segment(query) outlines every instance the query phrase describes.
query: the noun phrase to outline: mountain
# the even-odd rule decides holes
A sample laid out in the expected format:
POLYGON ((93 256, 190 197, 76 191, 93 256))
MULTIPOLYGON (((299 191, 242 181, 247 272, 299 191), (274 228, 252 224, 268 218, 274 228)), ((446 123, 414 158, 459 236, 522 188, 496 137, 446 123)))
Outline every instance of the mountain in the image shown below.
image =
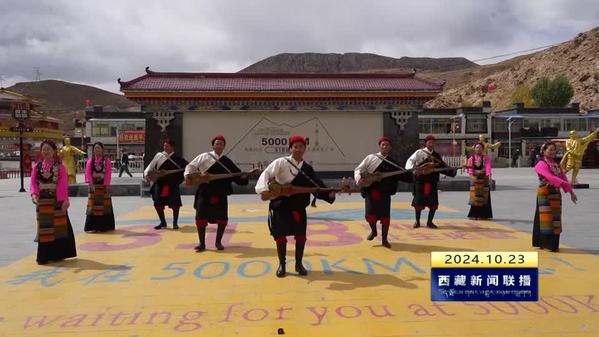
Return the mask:
POLYGON ((62 130, 67 131, 74 129, 73 120, 75 111, 80 111, 85 109, 87 99, 93 105, 97 105, 112 106, 123 110, 134 109, 138 109, 139 105, 136 103, 127 99, 122 95, 109 92, 95 87, 56 80, 41 80, 43 81, 25 82, 20 82, 6 89, 8 90, 31 96, 42 104, 38 110, 50 116, 58 118, 63 121, 62 130))
POLYGON ((466 105, 480 105, 483 100, 490 100, 494 110, 508 108, 514 103, 511 99, 513 92, 517 85, 524 84, 531 88, 540 78, 545 77, 553 78, 558 75, 562 75, 569 79, 575 92, 572 102, 580 102, 582 111, 599 107, 599 26, 589 31, 578 34, 575 38, 548 49, 495 64, 452 71, 438 72, 423 72, 420 76, 446 80, 445 90, 432 101, 427 102, 426 106, 439 108, 466 105), (491 83, 497 88, 490 93, 488 89, 491 83))
POLYGON ((267 58, 249 66, 240 71, 248 73, 283 73, 287 72, 296 73, 332 73, 355 72, 368 72, 380 70, 388 70, 407 69, 444 71, 475 67, 479 65, 461 57, 449 58, 437 58, 407 57, 395 58, 366 53, 347 53, 343 54, 331 53, 327 54, 315 53, 284 53, 273 56, 267 58))
POLYGON ((85 107, 86 100, 90 100, 92 105, 109 105, 125 109, 137 106, 136 103, 127 99, 122 95, 109 92, 95 87, 56 80, 41 80, 43 81, 25 82, 20 82, 7 89, 15 92, 32 96, 44 104, 41 110, 55 111, 66 110, 70 111, 83 110, 85 107))

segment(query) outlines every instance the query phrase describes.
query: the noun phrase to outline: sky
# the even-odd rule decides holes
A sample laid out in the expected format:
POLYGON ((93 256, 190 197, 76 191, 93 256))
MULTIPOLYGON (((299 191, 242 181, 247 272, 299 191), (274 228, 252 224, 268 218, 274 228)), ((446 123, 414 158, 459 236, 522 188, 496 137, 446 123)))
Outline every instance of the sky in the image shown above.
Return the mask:
MULTIPOLYGON (((160 1, 114 0, 92 1, 68 0, 0 0, 0 76, 2 86, 7 87, 19 82, 36 80, 38 68, 40 79, 56 79, 91 85, 114 92, 120 90, 116 79, 129 80, 143 75, 146 66, 155 71, 200 72, 236 72, 262 59, 281 53, 299 53, 303 52, 332 53, 362 52, 394 57, 464 57, 475 60, 562 42, 599 25, 599 7, 596 0, 368 0, 301 0, 226 0, 160 1)), ((499 62, 499 58, 479 62, 483 64, 499 62)))

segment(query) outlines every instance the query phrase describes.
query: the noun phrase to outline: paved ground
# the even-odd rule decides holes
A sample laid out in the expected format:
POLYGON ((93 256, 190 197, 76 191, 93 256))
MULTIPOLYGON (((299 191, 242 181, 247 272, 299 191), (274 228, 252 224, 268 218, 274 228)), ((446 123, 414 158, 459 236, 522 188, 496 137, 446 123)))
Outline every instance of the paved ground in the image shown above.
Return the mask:
MULTIPOLYGON (((530 168, 520 168, 516 169, 494 169, 494 178, 497 183, 497 190, 492 193, 494 221, 520 231, 530 233, 534 212, 536 177, 530 168)), ((0 213, 3 217, 4 229, 8 242, 0 247, 0 266, 35 252, 36 246, 33 242, 35 227, 35 217, 33 205, 29 201, 29 193, 18 193, 18 179, 0 180, 0 213)), ((564 199, 564 231, 561 242, 570 246, 586 250, 594 254, 599 253, 599 169, 581 170, 580 176, 583 182, 590 184, 590 189, 575 190, 579 197, 579 202, 574 206, 566 195, 564 199)), ((151 199, 135 197, 114 197, 115 214, 122 215, 143 206, 151 205, 151 199)), ((467 214, 469 208, 467 204, 468 192, 440 192, 440 203, 467 214)), ((76 233, 81 233, 85 217, 86 197, 72 197, 69 213, 76 233)), ((258 198, 252 195, 233 195, 230 203, 256 202, 258 198)), ((394 200, 407 202, 411 201, 411 193, 402 192, 395 195, 394 200)), ((142 174, 134 174, 134 178, 124 177, 113 177, 113 181, 118 182, 138 181, 142 174)), ((348 200, 357 201, 362 200, 359 195, 341 196, 339 200, 348 200)), ((183 196, 183 204, 190 205, 194 199, 190 196, 183 196)), ((192 214, 182 221, 192 221, 192 214)), ((410 212, 404 212, 407 219, 411 216, 410 212)), ((28 178, 25 184, 27 191, 29 185, 28 178)))
MULTIPOLYGON (((27 193, 19 193, 16 181, 0 180, 0 196, 4 243, 0 247, 0 292, 4 295, 0 307, 0 336, 101 336, 134 337, 178 335, 187 336, 271 336, 281 327, 290 336, 498 336, 598 336, 599 328, 595 315, 599 311, 597 261, 599 205, 599 170, 584 170, 580 175, 592 188, 578 191, 579 203, 575 205, 565 198, 563 248, 559 254, 540 251, 540 277, 541 301, 531 303, 437 303, 430 302, 430 252, 452 250, 474 251, 506 250, 535 251, 530 246, 530 230, 534 206, 536 178, 530 169, 495 169, 497 189, 492 195, 495 220, 476 222, 465 219, 467 192, 443 192, 437 219, 440 230, 412 229, 413 216, 409 193, 400 193, 394 197, 391 235, 392 251, 364 240, 367 230, 363 222, 363 202, 359 196, 341 196, 333 206, 321 202, 316 209, 309 209, 309 237, 305 261, 311 272, 307 278, 292 276, 282 280, 275 279, 276 251, 265 226, 266 205, 253 195, 231 196, 231 223, 225 236, 225 252, 213 251, 214 230, 209 227, 207 252, 197 255, 191 248, 197 243, 190 197, 184 197, 180 231, 155 231, 151 228, 156 222, 150 200, 136 197, 114 197, 114 206, 117 217, 117 232, 105 234, 82 234, 86 198, 71 198, 70 216, 77 234, 78 258, 58 264, 39 266, 35 265, 34 212, 27 193)), ((293 246, 291 242, 288 255, 292 265, 293 246)))

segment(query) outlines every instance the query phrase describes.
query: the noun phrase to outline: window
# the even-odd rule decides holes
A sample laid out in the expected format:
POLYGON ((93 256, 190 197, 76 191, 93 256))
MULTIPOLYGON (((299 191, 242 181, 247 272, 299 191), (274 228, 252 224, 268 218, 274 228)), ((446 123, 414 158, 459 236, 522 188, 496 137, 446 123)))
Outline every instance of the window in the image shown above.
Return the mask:
POLYGON ((536 129, 536 130, 540 129, 540 121, 537 119, 531 119, 527 118, 523 120, 523 128, 536 129))
POLYGON ((466 121, 466 133, 487 133, 487 121, 486 119, 478 118, 467 118, 466 121))
POLYGON ((499 132, 507 132, 507 123, 506 119, 502 118, 495 118, 493 121, 493 127, 494 131, 499 132))
POLYGON ((561 127, 561 120, 558 118, 553 118, 549 119, 540 119, 540 125, 543 129, 543 127, 556 128, 559 130, 561 127))
POLYGON ((434 118, 436 119, 432 119, 432 128, 431 132, 434 134, 447 134, 451 133, 451 119, 449 118, 434 118))
POLYGON ((108 124, 102 123, 94 123, 92 127, 92 136, 95 137, 105 137, 109 136, 109 128, 108 124))
POLYGON ((586 124, 586 120, 582 118, 579 118, 575 119, 564 119, 564 130, 561 131, 568 131, 572 130, 579 131, 586 131, 587 129, 586 124))
MULTIPOLYGON (((509 122, 508 124, 507 118, 497 118, 493 120, 493 130, 496 132, 505 132, 505 133, 509 132, 508 128, 509 122)), ((511 125, 511 131, 514 132, 521 131, 523 124, 522 120, 520 119, 512 119, 511 121, 510 119, 511 125)))
POLYGON ((126 124, 121 124, 120 131, 124 131, 135 130, 135 125, 133 124, 128 123, 126 124))
POLYGON ((431 121, 433 121, 429 118, 419 118, 418 121, 419 133, 429 134, 432 132, 431 129, 431 121))

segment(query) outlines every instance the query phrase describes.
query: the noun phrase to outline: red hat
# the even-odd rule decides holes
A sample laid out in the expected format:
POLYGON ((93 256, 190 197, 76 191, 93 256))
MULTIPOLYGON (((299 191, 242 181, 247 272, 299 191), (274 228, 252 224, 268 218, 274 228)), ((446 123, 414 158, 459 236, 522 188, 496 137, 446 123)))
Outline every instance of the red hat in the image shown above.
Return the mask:
POLYGON ((378 142, 379 146, 381 143, 381 142, 385 141, 390 143, 390 144, 392 143, 390 138, 386 136, 384 136, 380 138, 378 142))
POLYGON ((174 141, 169 138, 168 138, 164 140, 164 143, 168 144, 173 147, 175 146, 175 145, 174 141))
POLYGON ((306 139, 303 137, 299 135, 292 135, 289 139, 289 148, 291 148, 294 143, 299 142, 301 142, 305 147, 307 144, 306 139))
POLYGON ((211 144, 214 145, 215 141, 219 140, 224 142, 225 144, 226 142, 226 141, 224 137, 225 136, 220 135, 216 135, 218 136, 215 136, 212 140, 211 144))
POLYGON ((435 141, 437 140, 435 136, 433 135, 429 135, 425 138, 425 142, 431 140, 435 141))

